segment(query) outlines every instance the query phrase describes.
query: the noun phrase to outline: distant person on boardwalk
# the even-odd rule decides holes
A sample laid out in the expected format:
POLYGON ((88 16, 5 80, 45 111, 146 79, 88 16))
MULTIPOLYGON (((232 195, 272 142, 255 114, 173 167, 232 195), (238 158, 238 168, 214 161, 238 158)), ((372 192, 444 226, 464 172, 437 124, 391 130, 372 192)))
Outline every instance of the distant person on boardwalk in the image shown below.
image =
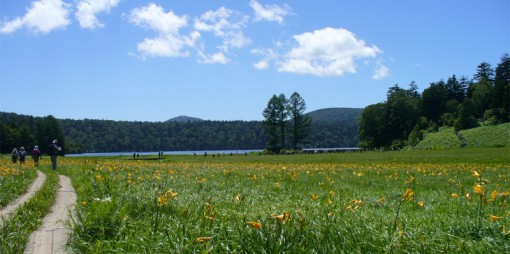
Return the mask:
POLYGON ((58 154, 61 150, 61 147, 58 147, 58 142, 57 140, 53 140, 52 145, 51 143, 48 147, 48 151, 47 152, 50 157, 52 164, 52 170, 56 170, 57 168, 57 158, 58 154))
POLYGON ((38 146, 35 146, 32 152, 32 157, 34 161, 34 165, 37 167, 39 162, 40 156, 41 158, 41 153, 38 146))
POLYGON ((24 164, 26 156, 26 152, 24 147, 21 147, 19 153, 20 164, 24 164))
POLYGON ((12 164, 13 162, 14 164, 17 163, 18 158, 19 154, 18 153, 17 148, 16 149, 15 147, 11 153, 12 164))

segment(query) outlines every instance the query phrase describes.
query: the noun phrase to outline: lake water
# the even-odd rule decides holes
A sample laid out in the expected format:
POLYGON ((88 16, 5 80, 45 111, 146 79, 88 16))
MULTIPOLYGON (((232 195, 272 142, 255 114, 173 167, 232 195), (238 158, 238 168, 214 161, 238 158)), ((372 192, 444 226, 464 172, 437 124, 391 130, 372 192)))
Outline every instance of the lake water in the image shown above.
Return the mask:
MULTIPOLYGON (((194 155, 192 154, 200 155, 204 155, 206 152, 208 155, 219 154, 223 154, 227 155, 234 154, 244 155, 246 153, 257 152, 262 152, 262 149, 255 149, 251 150, 216 150, 194 151, 163 151, 163 155, 194 155)), ((105 156, 132 156, 134 152, 106 152, 102 153, 93 153, 71 154, 66 154, 66 156, 73 157, 83 157, 90 156, 88 157, 105 156)), ((136 152, 141 156, 149 156, 158 155, 158 151, 154 152, 136 152)))

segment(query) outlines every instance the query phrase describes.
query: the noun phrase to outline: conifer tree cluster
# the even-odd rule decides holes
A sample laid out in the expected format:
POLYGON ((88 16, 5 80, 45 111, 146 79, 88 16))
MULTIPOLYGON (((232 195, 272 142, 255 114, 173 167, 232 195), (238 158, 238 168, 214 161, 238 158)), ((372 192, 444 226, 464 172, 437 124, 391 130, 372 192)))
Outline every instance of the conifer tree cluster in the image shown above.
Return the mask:
POLYGON ((464 76, 459 79, 456 75, 452 75, 446 81, 442 80, 433 83, 420 94, 417 86, 413 81, 408 89, 404 89, 397 85, 389 88, 386 101, 366 107, 360 119, 359 125, 360 145, 367 148, 400 148, 404 146, 414 146, 419 142, 423 131, 436 131, 441 126, 447 126, 454 127, 456 131, 477 127, 481 125, 494 125, 510 121, 510 58, 508 54, 504 54, 501 58, 500 62, 494 70, 488 62, 483 62, 478 66, 475 74, 472 79, 464 76))

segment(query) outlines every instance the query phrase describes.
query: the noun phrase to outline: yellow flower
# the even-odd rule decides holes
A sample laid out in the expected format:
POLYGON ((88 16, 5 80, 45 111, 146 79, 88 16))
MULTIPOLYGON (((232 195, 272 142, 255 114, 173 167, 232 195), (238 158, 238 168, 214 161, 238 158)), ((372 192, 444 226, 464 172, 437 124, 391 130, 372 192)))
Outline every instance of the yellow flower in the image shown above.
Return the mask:
POLYGON ((234 197, 234 201, 237 203, 238 203, 242 200, 241 199, 240 195, 238 195, 234 197))
POLYGON ((353 199, 351 202, 357 205, 362 205, 365 203, 361 200, 359 200, 353 199))
POLYGON ((474 193, 481 195, 482 195, 483 191, 483 186, 479 184, 475 184, 473 188, 474 189, 474 193))
POLYGON ((168 202, 168 200, 166 196, 160 196, 162 197, 158 197, 157 200, 157 204, 159 207, 163 207, 162 206, 167 204, 168 202))
POLYGON ((312 200, 314 200, 318 198, 318 195, 314 194, 312 194, 311 197, 312 200))
POLYGON ((334 191, 332 190, 328 193, 332 196, 334 195, 334 191))
POLYGON ((84 200, 81 204, 85 206, 86 204, 87 206, 87 202, 85 201, 84 200))
POLYGON ((452 195, 451 193, 451 197, 455 199, 458 198, 459 195, 457 193, 453 193, 452 195))
POLYGON ((332 204, 332 200, 328 198, 327 202, 326 200, 326 205, 328 205, 332 204))
POLYGON ((402 196, 402 201, 408 200, 411 201, 412 199, 412 197, 414 194, 411 189, 407 189, 406 193, 402 196))
POLYGON ((246 225, 248 225, 255 229, 260 230, 262 228, 262 224, 257 222, 248 221, 247 223, 246 221, 246 225))
POLYGON ((385 197, 381 197, 377 202, 381 205, 384 204, 385 200, 385 197))
POLYGON ((491 221, 494 222, 499 220, 503 218, 504 217, 500 217, 493 215, 491 215, 490 218, 491 221))
POLYGON ((497 198, 498 194, 498 192, 499 191, 495 190, 491 193, 491 199, 493 199, 493 200, 497 198))
POLYGON ((176 197, 178 194, 177 192, 173 192, 172 189, 170 189, 165 193, 165 197, 166 195, 167 197, 172 199, 176 197))
POLYGON ((423 201, 419 201, 418 204, 420 207, 424 207, 424 202, 423 201))
POLYGON ((211 237, 199 237, 195 239, 195 242, 201 243, 205 243, 211 240, 213 238, 211 237))
POLYGON ((284 213, 279 215, 275 214, 272 214, 271 218, 276 219, 281 222, 283 221, 288 222, 290 219, 290 213, 284 212, 284 213))
POLYGON ((472 175, 475 177, 479 178, 481 175, 480 176, 479 172, 475 171, 473 171, 472 175))

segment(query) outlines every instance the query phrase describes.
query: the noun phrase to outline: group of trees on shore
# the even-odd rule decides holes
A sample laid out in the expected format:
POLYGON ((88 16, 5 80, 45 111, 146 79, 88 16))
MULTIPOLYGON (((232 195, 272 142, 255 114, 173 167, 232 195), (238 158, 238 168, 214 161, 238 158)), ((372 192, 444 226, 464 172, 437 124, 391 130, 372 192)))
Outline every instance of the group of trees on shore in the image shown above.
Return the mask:
POLYGON ((263 112, 264 119, 263 123, 264 129, 267 139, 267 144, 266 149, 274 153, 280 153, 281 150, 290 147, 286 144, 289 144, 291 149, 296 150, 300 148, 308 142, 307 139, 310 133, 310 127, 312 123, 312 118, 304 113, 306 109, 306 104, 303 98, 296 91, 287 100, 284 94, 276 95, 272 96, 263 112))
MULTIPOLYGON (((10 113, 0 112, 0 153, 10 153, 14 147, 19 148, 23 146, 30 151, 33 146, 38 145, 44 150, 53 139, 58 139, 65 153, 102 152, 132 152, 155 151, 182 151, 261 149, 266 147, 266 135, 261 121, 201 121, 171 121, 161 122, 119 121, 86 119, 82 120, 66 119, 57 119, 52 116, 42 117, 35 117, 10 113)), ((321 147, 347 147, 356 146, 358 142, 357 122, 362 109, 325 109, 311 112, 318 120, 314 121, 310 129, 307 146, 312 148, 321 147)))
POLYGON ((494 70, 489 63, 483 62, 478 66, 476 74, 470 79, 464 76, 459 79, 456 75, 449 77, 446 82, 442 80, 433 83, 420 94, 417 86, 413 81, 408 89, 403 89, 398 84, 389 88, 386 101, 367 106, 361 116, 359 124, 360 146, 367 148, 401 148, 405 146, 415 146, 422 138, 423 131, 434 132, 441 126, 447 126, 454 127, 456 131, 476 127, 482 124, 498 124, 508 122, 510 118, 510 58, 508 54, 504 54, 501 58, 500 62, 494 70))

